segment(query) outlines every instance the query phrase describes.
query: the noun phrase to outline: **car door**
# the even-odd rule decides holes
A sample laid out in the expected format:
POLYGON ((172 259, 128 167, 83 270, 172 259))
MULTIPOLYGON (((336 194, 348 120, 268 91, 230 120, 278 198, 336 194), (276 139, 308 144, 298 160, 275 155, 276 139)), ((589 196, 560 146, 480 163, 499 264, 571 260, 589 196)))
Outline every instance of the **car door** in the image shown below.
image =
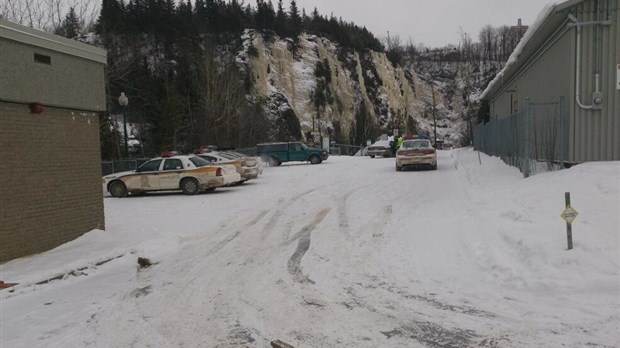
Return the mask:
POLYGON ((289 160, 292 161, 303 161, 307 160, 306 155, 307 157, 307 154, 304 147, 301 143, 292 143, 290 144, 289 145, 289 160))
POLYGON ((168 158, 164 160, 161 172, 158 177, 159 181, 160 189, 165 190, 170 190, 179 189, 179 185, 181 177, 183 170, 183 163, 181 159, 175 158, 168 158))
POLYGON ((133 175, 130 179, 126 184, 129 190, 135 189, 147 191, 156 190, 160 189, 159 177, 160 173, 160 169, 163 159, 153 159, 153 160, 146 162, 142 165, 136 170, 136 175, 133 175))

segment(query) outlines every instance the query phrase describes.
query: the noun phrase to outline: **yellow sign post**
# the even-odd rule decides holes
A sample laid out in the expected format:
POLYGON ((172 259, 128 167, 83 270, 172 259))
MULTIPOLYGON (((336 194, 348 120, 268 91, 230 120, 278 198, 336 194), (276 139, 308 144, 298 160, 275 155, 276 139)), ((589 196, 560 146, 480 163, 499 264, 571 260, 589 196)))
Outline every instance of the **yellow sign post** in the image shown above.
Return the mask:
POLYGON ((568 250, 571 250, 573 248, 572 233, 572 224, 578 215, 578 213, 575 209, 571 207, 570 202, 570 192, 565 192, 565 208, 561 215, 561 216, 566 222, 567 234, 568 250))

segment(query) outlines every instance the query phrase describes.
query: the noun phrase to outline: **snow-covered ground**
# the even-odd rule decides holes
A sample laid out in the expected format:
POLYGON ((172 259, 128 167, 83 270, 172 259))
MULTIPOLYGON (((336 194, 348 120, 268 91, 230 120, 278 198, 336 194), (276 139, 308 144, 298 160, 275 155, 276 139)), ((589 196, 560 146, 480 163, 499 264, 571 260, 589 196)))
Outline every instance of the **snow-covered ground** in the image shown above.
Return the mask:
POLYGON ((0 279, 21 284, 1 291, 0 347, 266 347, 276 338, 298 347, 619 347, 620 338, 620 163, 592 163, 524 179, 519 172, 496 159, 481 154, 481 164, 471 148, 439 152, 439 170, 395 172, 393 159, 358 157, 332 157, 321 165, 293 163, 266 169, 262 178, 244 185, 195 196, 170 193, 120 199, 105 198, 106 231, 93 231, 50 252, 1 264, 0 279), (574 249, 567 252, 565 224, 561 218, 565 191, 571 191, 573 205, 580 214, 573 225, 574 249), (137 257, 148 257, 155 265, 139 270, 137 257))

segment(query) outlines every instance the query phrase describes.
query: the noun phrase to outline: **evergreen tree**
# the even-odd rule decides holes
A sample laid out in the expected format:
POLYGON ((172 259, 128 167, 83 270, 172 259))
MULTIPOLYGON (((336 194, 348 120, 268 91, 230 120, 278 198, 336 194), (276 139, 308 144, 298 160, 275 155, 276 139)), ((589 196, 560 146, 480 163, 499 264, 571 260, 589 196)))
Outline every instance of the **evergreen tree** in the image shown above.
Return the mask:
POLYGON ((260 29, 264 29, 273 30, 275 27, 274 23, 275 19, 275 14, 274 10, 273 5, 270 0, 268 3, 262 0, 257 0, 257 10, 255 18, 255 22, 256 28, 260 29))
POLYGON ((96 29, 97 33, 103 36, 110 34, 114 32, 121 32, 124 28, 122 25, 124 19, 124 10, 118 0, 102 0, 102 3, 99 17, 97 22, 96 29))
POLYGON ((78 37, 81 31, 81 21, 77 17, 74 7, 70 7, 69 11, 65 17, 61 25, 57 30, 57 34, 61 35, 67 38, 74 39, 78 37))
POLYGON ((206 0, 206 6, 207 25, 208 31, 213 32, 219 32, 222 30, 220 22, 221 15, 220 11, 222 6, 223 8, 221 1, 211 0, 206 0))
POLYGON ((296 39, 302 31, 302 20, 295 0, 291 0, 289 8, 289 18, 288 35, 296 39))
POLYGON ((275 25, 275 31, 280 35, 286 35, 285 30, 286 25, 287 17, 283 9, 283 7, 282 0, 278 0, 278 8, 276 16, 275 25))

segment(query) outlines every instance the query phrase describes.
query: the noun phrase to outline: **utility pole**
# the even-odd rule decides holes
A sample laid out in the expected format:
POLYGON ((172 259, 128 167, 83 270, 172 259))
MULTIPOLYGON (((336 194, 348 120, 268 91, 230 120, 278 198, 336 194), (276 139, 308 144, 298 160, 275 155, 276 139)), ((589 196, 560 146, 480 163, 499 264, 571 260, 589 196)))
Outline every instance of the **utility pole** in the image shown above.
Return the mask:
POLYGON ((128 99, 123 91, 121 94, 118 100, 120 105, 123 109, 123 117, 124 137, 124 141, 125 155, 124 160, 128 159, 128 144, 127 125, 126 118, 128 102, 128 99))
POLYGON ((432 95, 433 107, 432 112, 434 124, 434 144, 438 143, 437 142, 437 132, 436 113, 436 104, 435 95, 434 86, 431 82, 432 95))

